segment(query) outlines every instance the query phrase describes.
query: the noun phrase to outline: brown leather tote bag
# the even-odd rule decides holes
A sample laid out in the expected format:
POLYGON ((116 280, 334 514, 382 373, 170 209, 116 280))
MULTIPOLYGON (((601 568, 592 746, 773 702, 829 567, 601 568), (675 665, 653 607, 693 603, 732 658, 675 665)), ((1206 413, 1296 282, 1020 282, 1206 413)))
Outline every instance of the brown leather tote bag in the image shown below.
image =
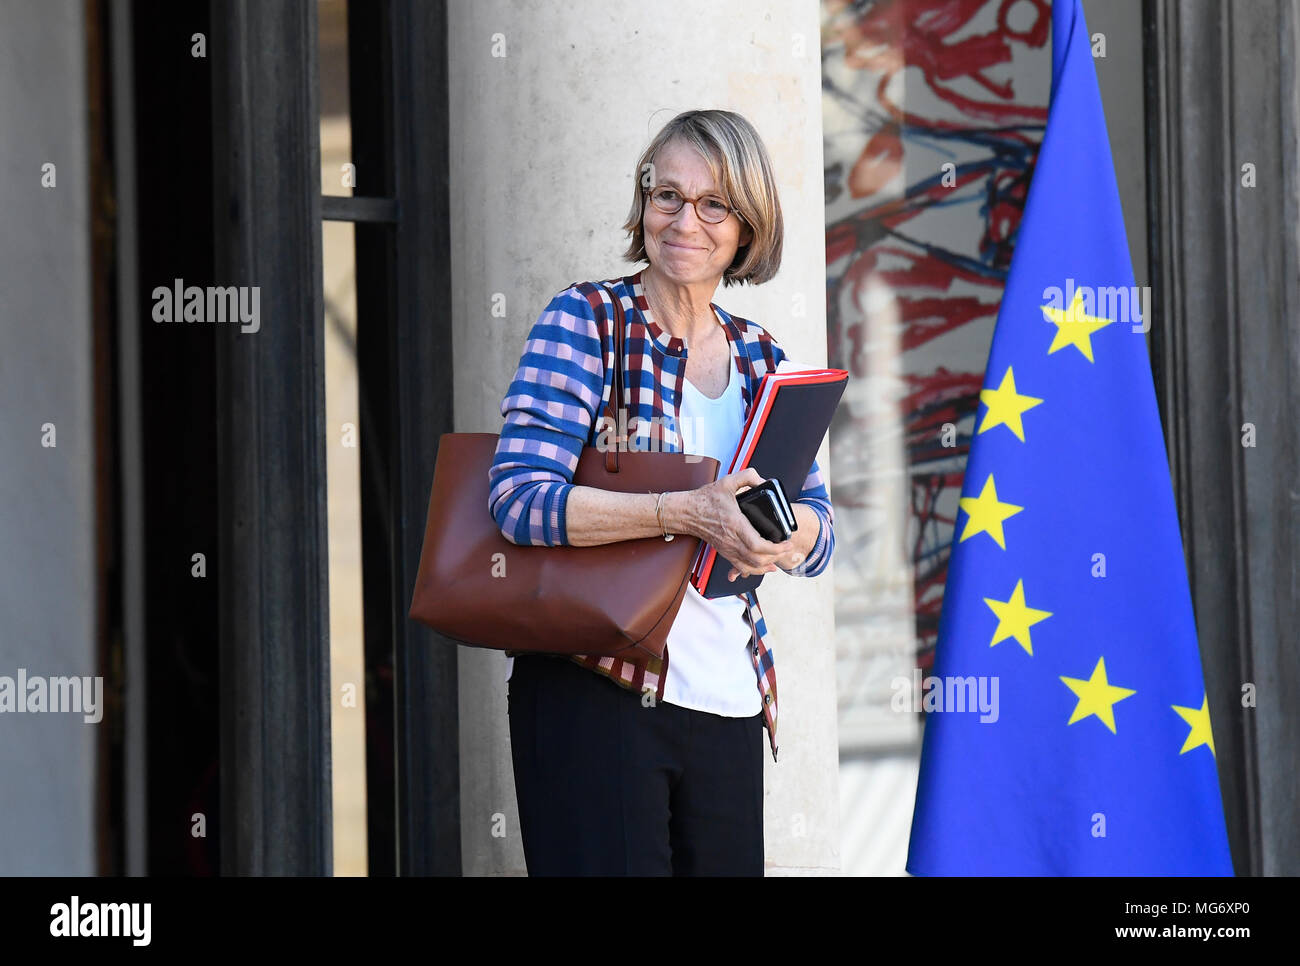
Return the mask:
MULTIPOLYGON (((504 538, 488 508, 489 472, 500 436, 486 433, 449 433, 440 437, 423 546, 409 616, 455 641, 472 646, 524 652, 612 656, 643 665, 649 657, 662 658, 667 635, 686 592, 689 568, 701 541, 681 534, 669 542, 658 536, 591 546, 519 546, 504 538)), ((679 453, 626 451, 626 423, 619 424, 614 404, 624 405, 623 352, 625 320, 620 298, 607 288, 613 307, 614 380, 602 416, 613 428, 613 445, 604 451, 590 445, 583 448, 572 483, 614 491, 643 493, 694 489, 717 479, 718 460, 679 453)), ((597 323, 609 329, 608 312, 597 323)))

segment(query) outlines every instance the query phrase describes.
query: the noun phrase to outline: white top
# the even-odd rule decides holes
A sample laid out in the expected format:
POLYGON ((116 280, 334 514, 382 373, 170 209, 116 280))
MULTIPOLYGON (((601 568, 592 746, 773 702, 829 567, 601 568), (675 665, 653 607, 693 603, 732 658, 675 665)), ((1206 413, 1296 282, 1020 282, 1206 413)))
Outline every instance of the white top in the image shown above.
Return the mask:
MULTIPOLYGON (((750 717, 763 711, 749 649, 751 631, 743 617, 747 604, 734 594, 707 600, 688 582, 683 602, 667 637, 668 670, 664 686, 664 702, 729 717, 750 717)), ((678 423, 684 452, 718 458, 720 475, 725 474, 743 432, 744 412, 741 384, 732 358, 728 356, 728 386, 717 399, 708 398, 684 378, 678 423)))
MULTIPOLYGON (((711 599, 703 598, 689 581, 682 603, 667 637, 668 670, 664 685, 664 702, 728 717, 751 717, 763 711, 749 650, 751 631, 743 616, 747 606, 742 598, 732 595, 711 599)), ((717 399, 708 398, 683 377, 683 394, 678 411, 678 427, 684 453, 714 457, 720 463, 719 475, 725 474, 743 433, 744 405, 733 357, 728 356, 728 386, 717 399)), ((513 658, 507 658, 507 681, 513 671, 513 658)))

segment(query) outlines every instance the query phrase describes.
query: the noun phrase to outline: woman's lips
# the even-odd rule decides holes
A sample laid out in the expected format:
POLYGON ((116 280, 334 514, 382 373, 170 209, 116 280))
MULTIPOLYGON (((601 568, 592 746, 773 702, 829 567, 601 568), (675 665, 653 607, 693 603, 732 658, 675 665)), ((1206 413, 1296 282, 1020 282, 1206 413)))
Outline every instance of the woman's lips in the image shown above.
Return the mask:
POLYGON ((663 243, 667 246, 687 250, 702 250, 697 246, 682 245, 682 244, 666 241, 663 243))

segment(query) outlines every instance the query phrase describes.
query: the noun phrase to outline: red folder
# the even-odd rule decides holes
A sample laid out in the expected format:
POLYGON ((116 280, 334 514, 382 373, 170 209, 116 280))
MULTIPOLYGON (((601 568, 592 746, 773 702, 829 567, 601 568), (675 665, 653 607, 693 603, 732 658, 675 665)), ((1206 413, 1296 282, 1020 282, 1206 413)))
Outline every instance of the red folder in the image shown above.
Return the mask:
MULTIPOLYGON (((764 479, 778 478, 791 503, 797 500, 847 383, 848 371, 841 369, 813 369, 766 373, 763 378, 752 402, 740 443, 724 476, 753 466, 764 479)), ((705 598, 721 597, 752 590, 760 584, 764 575, 759 574, 730 581, 726 579, 733 565, 707 544, 702 544, 692 567, 691 580, 694 587, 705 598)))

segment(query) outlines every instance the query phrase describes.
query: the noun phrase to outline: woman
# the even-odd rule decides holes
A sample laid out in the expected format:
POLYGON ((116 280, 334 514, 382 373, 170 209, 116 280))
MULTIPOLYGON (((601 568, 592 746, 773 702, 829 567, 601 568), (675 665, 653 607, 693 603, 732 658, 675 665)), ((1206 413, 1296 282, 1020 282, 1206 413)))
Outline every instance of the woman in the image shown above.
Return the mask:
MULTIPOLYGON (((515 782, 527 868, 532 875, 763 874, 763 728, 776 758, 776 674, 757 597, 753 592, 706 600, 689 585, 661 661, 642 667, 610 658, 516 654, 509 672, 508 701, 515 782)), ((777 273, 784 227, 768 154, 750 123, 735 113, 712 110, 684 112, 659 131, 638 162, 634 201, 625 228, 631 237, 626 259, 648 267, 610 284, 625 308, 630 433, 638 420, 656 435, 659 449, 712 456, 728 466, 762 374, 779 366, 785 353, 764 329, 711 303, 718 284, 763 283, 777 273)), ((593 445, 598 418, 612 385, 612 337, 596 321, 613 316, 603 286, 579 282, 555 296, 533 327, 502 407, 505 422, 490 476, 489 507, 507 539, 517 544, 583 546, 678 533, 701 538, 734 564, 728 578, 777 570, 813 576, 825 569, 834 547, 832 505, 815 461, 793 507, 799 527, 783 544, 763 540, 737 507, 736 492, 763 480, 752 468, 694 490, 658 494, 616 493, 571 483, 583 445, 593 445)))

